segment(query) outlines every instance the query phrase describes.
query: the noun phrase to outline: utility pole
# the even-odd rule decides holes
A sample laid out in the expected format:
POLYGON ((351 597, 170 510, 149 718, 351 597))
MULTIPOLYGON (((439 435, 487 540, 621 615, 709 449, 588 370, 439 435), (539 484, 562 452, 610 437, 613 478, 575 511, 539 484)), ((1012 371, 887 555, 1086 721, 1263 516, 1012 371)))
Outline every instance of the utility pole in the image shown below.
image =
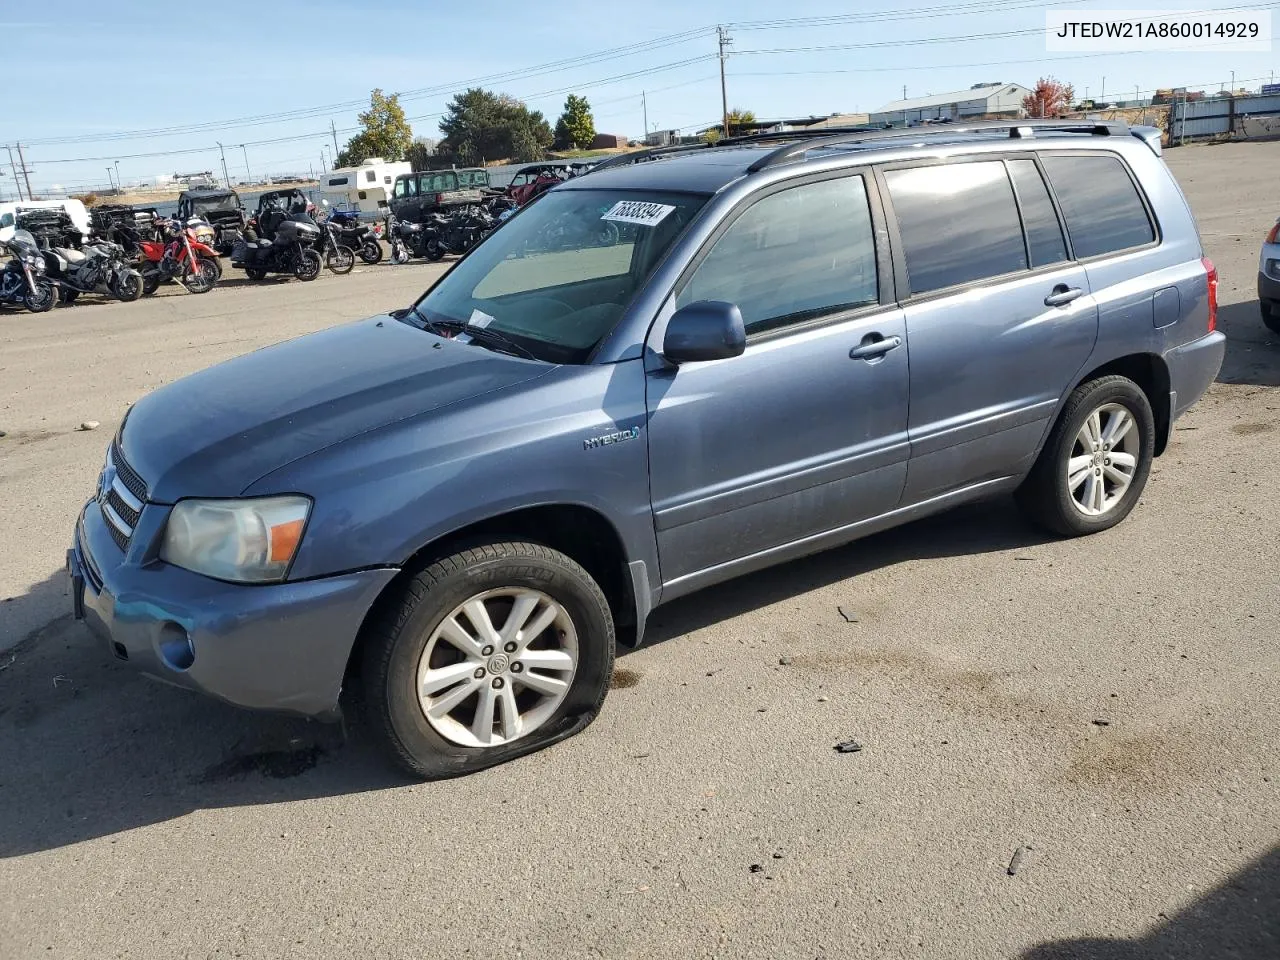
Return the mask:
POLYGON ((20 143, 16 145, 24 181, 25 183, 28 200, 35 200, 30 183, 29 176, 29 169, 27 168, 20 143))
POLYGON ((722 117, 723 125, 722 130, 723 136, 727 138, 729 133, 726 80, 725 75, 726 47, 731 43, 731 39, 724 27, 718 26, 717 33, 719 48, 720 74, 722 93, 722 117))
POLYGON ((1100 98, 1105 106, 1105 74, 1102 78, 1100 98))
POLYGON ((252 178, 247 158, 247 150, 244 144, 241 144, 246 168, 246 177, 248 182, 252 182, 252 178))
POLYGON ((327 164, 325 152, 326 151, 322 150, 321 158, 322 164, 322 175, 327 169, 327 164))
POLYGON ((339 150, 336 135, 336 125, 331 118, 331 132, 333 140, 334 153, 335 159, 340 151, 339 150))
POLYGON ((9 155, 10 165, 18 195, 20 201, 24 200, 22 189, 21 182, 18 176, 17 167, 14 163, 12 147, 5 145, 9 155))
POLYGON ((224 187, 229 189, 231 185, 225 159, 225 153, 223 145, 218 141, 221 163, 224 174, 224 187))
POLYGON ((119 161, 115 159, 114 164, 115 168, 117 191, 122 192, 122 182, 119 170, 119 161))
POLYGON ((643 127, 645 139, 647 140, 648 133, 647 112, 647 104, 645 92, 643 90, 642 93, 643 127))
POLYGON ((112 174, 111 167, 109 166, 105 168, 108 174, 109 182, 111 189, 115 193, 119 193, 112 179, 112 174))
POLYGON ((1233 96, 1235 91, 1235 72, 1233 69, 1231 72, 1231 83, 1230 90, 1233 96))

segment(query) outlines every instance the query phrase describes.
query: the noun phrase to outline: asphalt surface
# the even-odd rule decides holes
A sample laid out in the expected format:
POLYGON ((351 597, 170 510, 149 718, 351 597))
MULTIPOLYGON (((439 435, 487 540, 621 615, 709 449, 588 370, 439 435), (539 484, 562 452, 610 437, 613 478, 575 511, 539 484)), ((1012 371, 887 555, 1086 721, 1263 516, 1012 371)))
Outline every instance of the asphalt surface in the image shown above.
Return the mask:
POLYGON ((201 298, 170 291, 152 301, 0 317, 0 649, 0 766, 0 957, 505 957, 1268 958, 1280 957, 1280 838, 1276 572, 1279 567, 1280 340, 1260 325, 1254 291, 1258 245, 1273 220, 1280 143, 1181 148, 1167 154, 1198 215, 1208 252, 1219 266, 1228 355, 1219 384, 1180 422, 1136 512, 1114 531, 1082 540, 1051 541, 1023 523, 1005 501, 973 506, 689 597, 656 612, 647 646, 623 657, 602 717, 577 739, 474 777, 426 786, 400 780, 358 732, 242 712, 134 677, 69 619, 60 566, 74 520, 125 406, 153 386, 257 346, 406 303, 440 268, 378 266, 308 284, 229 285, 201 298), (833 746, 852 738, 864 749, 842 755, 833 746))

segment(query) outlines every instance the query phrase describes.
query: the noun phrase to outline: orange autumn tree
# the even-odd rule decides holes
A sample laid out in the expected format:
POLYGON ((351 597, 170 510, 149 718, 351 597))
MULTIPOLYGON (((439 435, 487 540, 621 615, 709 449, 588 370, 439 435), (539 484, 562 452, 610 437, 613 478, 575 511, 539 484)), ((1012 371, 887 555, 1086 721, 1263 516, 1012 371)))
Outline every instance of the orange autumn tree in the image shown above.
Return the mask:
POLYGON ((1069 84, 1064 84, 1052 77, 1038 79, 1032 92, 1023 98, 1022 107, 1026 115, 1033 118, 1058 117, 1070 110, 1074 97, 1074 88, 1069 84))

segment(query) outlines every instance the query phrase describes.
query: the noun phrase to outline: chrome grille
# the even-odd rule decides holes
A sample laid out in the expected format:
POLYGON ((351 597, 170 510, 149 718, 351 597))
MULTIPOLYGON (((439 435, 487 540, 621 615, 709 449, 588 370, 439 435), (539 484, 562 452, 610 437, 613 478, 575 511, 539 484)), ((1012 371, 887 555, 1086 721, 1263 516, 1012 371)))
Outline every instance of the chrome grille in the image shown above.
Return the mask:
POLYGON ((134 530, 140 518, 145 501, 146 489, 144 482, 123 458, 117 445, 113 443, 107 454, 106 462, 100 479, 97 499, 100 510, 113 540, 122 551, 126 550, 134 530))

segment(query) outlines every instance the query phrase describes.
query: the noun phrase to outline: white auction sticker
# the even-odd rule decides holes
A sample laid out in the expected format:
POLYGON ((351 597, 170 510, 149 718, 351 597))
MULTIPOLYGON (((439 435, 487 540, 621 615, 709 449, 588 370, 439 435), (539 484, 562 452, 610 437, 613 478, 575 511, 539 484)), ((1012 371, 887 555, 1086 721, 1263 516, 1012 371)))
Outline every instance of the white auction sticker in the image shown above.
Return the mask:
POLYGON ((466 325, 470 327, 483 328, 487 327, 493 322, 495 318, 477 309, 473 309, 472 313, 468 320, 466 325))
POLYGON ((619 201, 602 216, 601 220, 631 223, 647 226, 655 226, 676 209, 674 206, 650 202, 632 201, 619 201))
POLYGON ((1164 50, 1184 52, 1269 52, 1272 48, 1271 11, 1218 9, 1202 11, 1108 10, 1067 10, 1056 8, 1046 11, 1046 48, 1048 52, 1140 52, 1164 50))

